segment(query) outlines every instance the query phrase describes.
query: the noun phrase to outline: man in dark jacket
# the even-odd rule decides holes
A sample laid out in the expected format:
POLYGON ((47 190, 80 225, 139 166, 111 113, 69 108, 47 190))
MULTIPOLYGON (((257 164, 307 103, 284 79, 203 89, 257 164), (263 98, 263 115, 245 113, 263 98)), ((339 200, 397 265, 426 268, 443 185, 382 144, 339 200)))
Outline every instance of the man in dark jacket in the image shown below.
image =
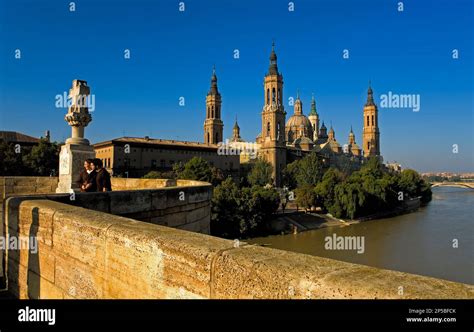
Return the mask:
POLYGON ((80 172, 79 177, 77 181, 78 186, 79 185, 81 192, 95 192, 96 190, 96 173, 92 168, 91 163, 92 165, 92 159, 88 159, 84 161, 84 169, 80 172))
POLYGON ((111 182, 110 175, 104 167, 103 169, 103 164, 101 160, 97 158, 92 160, 92 167, 96 172, 96 179, 95 177, 97 191, 101 192, 104 191, 110 191, 112 190, 111 186, 111 182))

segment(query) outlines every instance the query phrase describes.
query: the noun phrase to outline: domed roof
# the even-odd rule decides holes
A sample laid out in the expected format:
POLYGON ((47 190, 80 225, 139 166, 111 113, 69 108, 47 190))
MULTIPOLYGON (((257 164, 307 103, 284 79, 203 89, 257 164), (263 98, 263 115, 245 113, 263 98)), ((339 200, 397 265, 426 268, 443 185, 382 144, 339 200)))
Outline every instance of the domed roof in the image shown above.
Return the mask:
POLYGON ((355 143, 353 144, 351 144, 351 150, 361 150, 361 148, 355 143))
POLYGON ((309 120, 305 115, 301 114, 293 114, 288 120, 286 124, 286 128, 292 127, 290 128, 298 127, 296 128, 305 127, 310 131, 312 130, 312 126, 310 121, 309 120))
POLYGON ((313 144, 313 142, 310 138, 306 137, 302 137, 297 139, 294 141, 295 146, 297 144, 313 144))

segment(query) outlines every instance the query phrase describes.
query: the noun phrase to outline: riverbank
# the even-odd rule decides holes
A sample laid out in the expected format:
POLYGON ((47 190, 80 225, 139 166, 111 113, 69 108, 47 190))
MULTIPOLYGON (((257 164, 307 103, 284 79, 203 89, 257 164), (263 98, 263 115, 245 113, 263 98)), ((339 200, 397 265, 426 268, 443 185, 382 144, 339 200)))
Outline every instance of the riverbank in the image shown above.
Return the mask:
POLYGON ((314 212, 307 212, 293 208, 289 209, 286 209, 285 213, 281 212, 270 224, 270 235, 280 234, 282 235, 296 233, 328 227, 343 227, 371 220, 390 218, 417 211, 421 205, 420 198, 415 198, 404 202, 403 205, 392 210, 386 211, 382 211, 377 213, 352 220, 350 219, 341 219, 331 216, 333 215, 314 212))

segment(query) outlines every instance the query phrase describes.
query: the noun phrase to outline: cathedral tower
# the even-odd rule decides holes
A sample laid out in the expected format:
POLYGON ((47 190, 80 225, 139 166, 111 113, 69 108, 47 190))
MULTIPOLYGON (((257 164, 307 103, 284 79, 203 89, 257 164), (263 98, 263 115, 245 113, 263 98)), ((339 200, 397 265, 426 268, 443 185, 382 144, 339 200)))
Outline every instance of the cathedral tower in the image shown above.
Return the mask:
POLYGON ((364 157, 376 156, 380 156, 380 149, 378 121, 378 111, 377 107, 374 102, 373 96, 373 92, 369 82, 367 101, 364 107, 363 112, 363 145, 364 157))
POLYGON ((346 152, 350 152, 353 155, 359 157, 360 157, 361 153, 361 149, 360 148, 356 143, 355 139, 355 135, 353 132, 352 125, 351 128, 349 135, 348 142, 348 151, 346 152))
POLYGON ((207 144, 217 144, 223 140, 223 123, 221 119, 221 96, 218 90, 217 83, 217 78, 214 67, 213 72, 211 79, 211 86, 209 91, 206 97, 206 117, 204 125, 204 142, 207 144))
POLYGON ((273 43, 270 58, 270 63, 268 71, 264 79, 264 106, 262 112, 262 130, 260 136, 261 147, 260 152, 261 157, 273 166, 272 178, 276 186, 281 186, 281 173, 286 165, 285 121, 286 112, 284 111, 283 100, 283 76, 278 72, 277 63, 277 58, 273 43))
POLYGON ((240 127, 238 125, 237 118, 236 116, 235 123, 233 129, 233 133, 231 141, 234 142, 243 142, 243 141, 240 135, 240 127))
POLYGON ((308 116, 308 118, 311 123, 311 124, 313 131, 313 138, 312 136, 313 142, 317 140, 319 136, 319 116, 316 109, 316 105, 314 95, 313 93, 311 104, 311 110, 308 116))

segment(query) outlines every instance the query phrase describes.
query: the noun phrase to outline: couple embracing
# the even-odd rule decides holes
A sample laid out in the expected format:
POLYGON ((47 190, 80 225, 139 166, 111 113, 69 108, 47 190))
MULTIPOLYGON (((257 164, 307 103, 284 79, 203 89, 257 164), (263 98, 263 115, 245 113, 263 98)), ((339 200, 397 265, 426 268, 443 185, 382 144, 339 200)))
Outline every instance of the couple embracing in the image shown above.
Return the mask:
POLYGON ((77 182, 82 192, 97 192, 112 191, 110 175, 106 169, 103 166, 102 160, 95 158, 93 159, 88 159, 84 161, 84 169, 80 173, 77 182))

